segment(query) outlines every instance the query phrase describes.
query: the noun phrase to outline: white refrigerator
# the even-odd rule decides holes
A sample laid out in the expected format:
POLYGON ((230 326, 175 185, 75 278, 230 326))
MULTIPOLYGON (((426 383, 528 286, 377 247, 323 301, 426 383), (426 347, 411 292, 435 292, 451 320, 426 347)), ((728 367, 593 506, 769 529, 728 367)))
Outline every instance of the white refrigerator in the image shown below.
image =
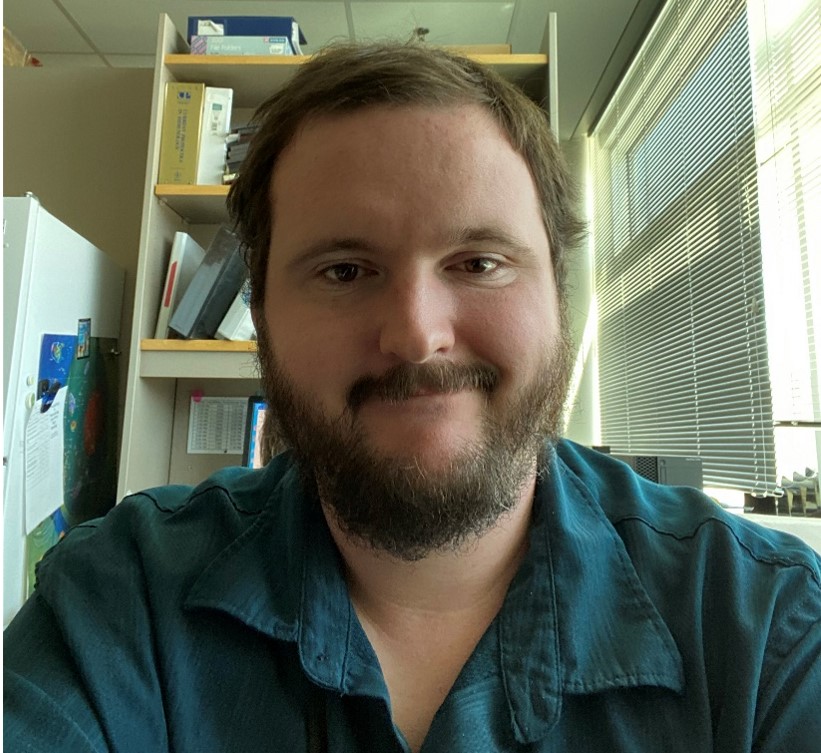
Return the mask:
POLYGON ((3 219, 3 472, 4 545, 3 549, 4 625, 17 613, 31 588, 36 560, 72 525, 105 512, 115 502, 117 457, 119 443, 117 391, 118 387, 120 322, 124 288, 124 272, 110 257, 45 210, 31 194, 20 198, 4 198, 3 219))

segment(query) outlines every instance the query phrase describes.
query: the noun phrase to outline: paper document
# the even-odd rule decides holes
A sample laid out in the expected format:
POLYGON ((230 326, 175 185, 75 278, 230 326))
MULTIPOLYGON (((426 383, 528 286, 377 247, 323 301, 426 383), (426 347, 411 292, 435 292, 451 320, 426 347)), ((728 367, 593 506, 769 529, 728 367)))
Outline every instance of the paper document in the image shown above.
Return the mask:
POLYGON ((43 414, 42 410, 42 399, 36 401, 29 416, 25 432, 24 458, 25 462, 25 527, 26 535, 30 534, 37 526, 63 504, 64 474, 63 460, 64 452, 64 415, 67 387, 62 387, 57 392, 50 407, 43 414))
POLYGON ((187 450, 189 454, 241 454, 243 450, 247 397, 192 397, 190 405, 188 441, 187 450))

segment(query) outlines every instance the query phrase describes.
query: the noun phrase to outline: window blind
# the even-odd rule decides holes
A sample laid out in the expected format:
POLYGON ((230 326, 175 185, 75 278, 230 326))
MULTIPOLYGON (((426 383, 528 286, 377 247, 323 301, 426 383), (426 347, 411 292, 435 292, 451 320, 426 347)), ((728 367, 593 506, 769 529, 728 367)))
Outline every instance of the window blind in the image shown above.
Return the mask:
POLYGON ((821 458, 821 433, 811 427, 821 428, 821 369, 819 365, 821 330, 821 141, 821 2, 817 0, 747 0, 752 66, 762 248, 774 417, 784 428, 776 429, 776 454, 780 474, 788 476, 809 466, 817 469, 821 458))
POLYGON ((598 341, 602 440, 618 453, 697 455, 703 459, 705 485, 761 492, 773 489, 776 480, 771 395, 766 334, 749 45, 744 0, 668 0, 594 130, 591 147, 595 289, 599 314, 598 341))

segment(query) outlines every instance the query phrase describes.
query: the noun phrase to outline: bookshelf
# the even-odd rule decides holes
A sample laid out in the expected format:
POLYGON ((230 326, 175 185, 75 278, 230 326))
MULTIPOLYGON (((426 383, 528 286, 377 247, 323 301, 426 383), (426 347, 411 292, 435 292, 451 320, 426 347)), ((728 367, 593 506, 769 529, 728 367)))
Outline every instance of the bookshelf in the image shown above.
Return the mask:
POLYGON ((256 360, 256 343, 250 341, 194 340, 189 341, 168 339, 161 340, 143 339, 140 344, 141 355, 141 373, 144 378, 155 378, 176 379, 196 375, 202 378, 217 379, 257 379, 256 360))
MULTIPOLYGON (((211 86, 229 87, 234 90, 234 123, 251 114, 260 103, 288 81, 308 57, 226 56, 194 56, 187 54, 188 45, 166 14, 160 15, 143 200, 141 229, 119 472, 118 499, 133 491, 170 483, 196 483, 218 467, 239 462, 239 456, 186 454, 188 410, 192 393, 219 396, 250 395, 258 389, 254 342, 152 340, 173 235, 181 229, 190 234, 206 248, 220 223, 228 220, 225 202, 228 186, 188 186, 156 184, 165 86, 169 82, 201 82, 211 86)), ((557 103, 555 55, 555 14, 551 14, 544 36, 543 53, 477 55, 473 56, 522 88, 534 101, 551 103, 551 127, 557 131, 554 117, 557 103)))
POLYGON ((211 185, 204 186, 159 184, 154 187, 155 196, 167 206, 190 223, 201 224, 216 224, 226 219, 225 202, 229 190, 229 186, 211 185))
MULTIPOLYGON (((273 92, 284 85, 296 72, 300 64, 307 60, 307 56, 278 57, 262 56, 194 56, 186 54, 167 54, 164 60, 164 65, 177 81, 203 82, 211 86, 231 87, 234 91, 234 107, 254 108, 273 92)), ((503 76, 518 85, 535 98, 540 98, 549 56, 545 54, 484 54, 471 56, 476 60, 493 68, 503 76)))

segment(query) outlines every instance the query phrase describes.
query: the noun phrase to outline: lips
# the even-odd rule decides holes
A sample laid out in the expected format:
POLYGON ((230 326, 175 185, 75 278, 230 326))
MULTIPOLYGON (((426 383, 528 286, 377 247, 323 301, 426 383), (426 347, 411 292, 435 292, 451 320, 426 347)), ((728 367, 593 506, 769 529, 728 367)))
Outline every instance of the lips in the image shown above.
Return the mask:
POLYGON ((490 367, 479 365, 461 365, 450 363, 416 365, 404 364, 394 367, 378 377, 370 376, 363 377, 353 384, 348 394, 348 406, 354 411, 366 401, 376 397, 384 402, 396 404, 412 398, 452 394, 458 392, 477 389, 490 392, 498 382, 498 373, 490 367))
POLYGON ((438 398, 444 398, 456 394, 456 391, 426 390, 419 390, 407 395, 397 395, 385 396, 376 394, 369 397, 365 402, 370 402, 381 403, 387 405, 394 405, 413 404, 414 401, 431 400, 438 398))

